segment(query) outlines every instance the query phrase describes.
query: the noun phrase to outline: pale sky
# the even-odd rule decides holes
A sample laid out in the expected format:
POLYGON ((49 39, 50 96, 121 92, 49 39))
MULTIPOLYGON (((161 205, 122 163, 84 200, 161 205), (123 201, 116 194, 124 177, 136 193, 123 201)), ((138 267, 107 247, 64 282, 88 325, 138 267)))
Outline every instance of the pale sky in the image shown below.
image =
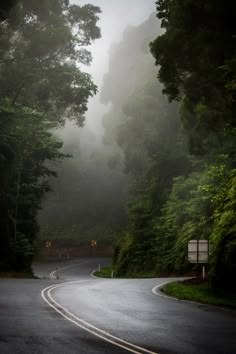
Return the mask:
MULTIPOLYGON (((101 28, 102 38, 97 40, 88 48, 91 52, 93 57, 93 61, 90 67, 86 67, 84 70, 92 74, 93 80, 98 87, 99 92, 101 87, 104 74, 105 74, 108 69, 109 54, 109 50, 112 43, 121 41, 124 30, 128 26, 137 26, 146 20, 156 9, 155 0, 87 0, 72 0, 71 2, 81 5, 89 3, 100 7, 103 12, 99 15, 100 19, 98 26, 101 28)), ((99 93, 89 101, 89 109, 86 115, 86 125, 97 135, 101 134, 101 119, 106 110, 106 108, 99 101, 99 93)))

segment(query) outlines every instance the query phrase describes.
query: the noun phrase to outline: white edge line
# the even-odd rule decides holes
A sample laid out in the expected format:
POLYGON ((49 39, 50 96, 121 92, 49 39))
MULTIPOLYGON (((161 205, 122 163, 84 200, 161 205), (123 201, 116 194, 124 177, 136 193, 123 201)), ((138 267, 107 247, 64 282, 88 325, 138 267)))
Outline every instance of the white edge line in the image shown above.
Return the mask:
MULTIPOLYGON (((135 348, 135 349, 139 349, 145 352, 153 354, 157 354, 139 346, 133 344, 117 337, 112 335, 109 333, 100 329, 75 315, 54 300, 51 295, 51 291, 58 287, 69 283, 61 283, 63 284, 56 285, 52 287, 52 288, 48 290, 48 295, 52 302, 53 302, 69 315, 73 317, 78 321, 91 328, 98 331, 103 334, 108 336, 116 340, 126 344, 135 348)), ((84 281, 73 281, 75 282, 70 282, 71 284, 73 283, 82 282, 86 282, 84 281)))
MULTIPOLYGON (((95 279, 103 279, 102 277, 98 277, 94 275, 99 270, 96 269, 90 273, 90 277, 95 278, 95 279)), ((105 278, 104 279, 105 279, 105 278)))
POLYGON ((165 285, 174 282, 180 282, 183 280, 172 280, 165 282, 156 286, 152 288, 152 293, 160 297, 161 297, 174 301, 182 302, 183 303, 187 303, 203 307, 209 307, 213 308, 217 310, 224 311, 231 311, 231 309, 226 308, 205 303, 194 301, 182 299, 176 298, 178 297, 170 296, 166 295, 160 292, 160 289, 165 285))
POLYGON ((175 281, 176 280, 172 280, 165 282, 158 285, 152 288, 152 293, 158 296, 163 297, 169 299, 175 300, 179 300, 178 298, 172 297, 161 293, 160 290, 163 286, 170 283, 175 281))
POLYGON ((128 351, 132 352, 136 354, 141 354, 141 353, 133 350, 107 338, 99 334, 92 330, 96 330, 101 333, 120 342, 128 345, 143 352, 151 354, 157 354, 159 353, 152 352, 146 349, 133 344, 126 341, 122 339, 112 335, 108 332, 104 331, 93 325, 76 316, 54 300, 51 295, 51 291, 61 286, 66 285, 84 282, 88 282, 90 280, 85 280, 81 281, 77 281, 62 283, 56 285, 50 286, 46 288, 41 291, 41 295, 44 301, 57 312, 62 316, 77 326, 106 341, 111 343, 116 346, 118 346, 128 351), (66 313, 64 313, 57 308, 51 303, 50 303, 44 295, 46 291, 48 296, 53 303, 64 311, 66 313), (85 327, 79 323, 77 322, 80 322, 85 325, 91 328, 93 329, 91 329, 85 327), (69 316, 73 317, 75 320, 71 319, 69 316))
POLYGON ((152 288, 152 293, 160 297, 161 297, 172 300, 182 302, 187 302, 195 304, 200 304, 204 305, 203 303, 199 303, 192 301, 186 300, 182 300, 176 297, 167 295, 163 293, 160 292, 161 288, 166 285, 173 282, 181 282, 188 278, 176 278, 157 285, 156 286, 152 288))
MULTIPOLYGON (((86 327, 85 327, 69 317, 65 314, 63 313, 47 300, 44 294, 44 291, 48 290, 52 287, 50 287, 45 289, 41 292, 41 295, 45 302, 57 312, 66 319, 82 329, 104 340, 111 343, 112 344, 120 347, 136 354, 142 354, 140 353, 135 351, 131 349, 127 349, 126 347, 114 342, 113 341, 98 334, 86 327)), ((76 317, 72 313, 73 317, 76 317)), ((62 306, 59 307, 63 308, 62 306)), ((54 288, 50 289, 53 290, 53 289, 54 288)), ((55 300, 54 303, 56 303, 55 300)), ((70 313, 67 311, 66 311, 66 312, 70 313)))

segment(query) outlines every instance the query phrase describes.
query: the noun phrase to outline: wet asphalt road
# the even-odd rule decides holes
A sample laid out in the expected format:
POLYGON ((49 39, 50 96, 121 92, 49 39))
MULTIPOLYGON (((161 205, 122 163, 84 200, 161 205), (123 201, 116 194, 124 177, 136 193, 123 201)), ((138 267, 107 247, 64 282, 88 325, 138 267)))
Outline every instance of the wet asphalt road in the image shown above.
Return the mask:
POLYGON ((35 273, 44 279, 29 280, 0 279, 0 354, 13 353, 69 353, 145 353, 152 352, 160 354, 174 353, 183 354, 231 354, 236 353, 236 312, 220 310, 211 307, 181 302, 154 295, 151 290, 155 286, 166 281, 166 279, 146 279, 142 280, 118 279, 92 279, 89 275, 99 264, 108 261, 95 259, 83 259, 70 262, 60 263, 60 280, 46 279, 51 271, 55 270, 56 264, 35 264, 35 273), (55 287, 44 291, 44 295, 49 304, 44 301, 41 295, 42 290, 51 286, 55 287), (94 334, 100 334, 115 343, 107 342, 94 334), (127 344, 108 336, 107 333, 126 341, 127 344), (90 326, 95 326, 105 332, 99 332, 90 326), (142 348, 132 347, 129 343, 142 348), (122 348, 116 344, 127 347, 122 348))

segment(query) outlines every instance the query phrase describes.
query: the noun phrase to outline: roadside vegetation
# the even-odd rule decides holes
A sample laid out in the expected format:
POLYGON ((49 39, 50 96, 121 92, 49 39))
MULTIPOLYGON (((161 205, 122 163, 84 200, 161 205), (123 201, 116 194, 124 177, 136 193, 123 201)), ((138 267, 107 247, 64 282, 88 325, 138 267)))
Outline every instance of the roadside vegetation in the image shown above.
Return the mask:
MULTIPOLYGON (((171 282, 165 285, 160 290, 167 295, 181 300, 185 300, 222 307, 226 307, 236 309, 236 295, 228 295, 223 292, 216 293, 210 286, 209 281, 203 281, 198 278, 194 278, 182 281, 171 282)), ((124 276, 116 276, 112 267, 102 267, 99 272, 98 269, 94 274, 95 276, 103 278, 112 278, 112 273, 114 278, 137 278, 143 279, 146 278, 157 278, 157 274, 150 272, 143 272, 132 274, 127 274, 124 276)))
POLYGON ((192 239, 200 239, 211 240, 212 250, 209 263, 209 274, 211 287, 216 292, 232 293, 236 291, 236 284, 233 280, 236 272, 236 143, 236 63, 235 59, 236 7, 235 3, 218 0, 197 1, 159 0, 157 4, 157 14, 164 32, 156 27, 155 17, 151 18, 139 27, 130 29, 126 32, 122 41, 113 47, 109 71, 104 80, 102 95, 103 101, 110 104, 111 109, 104 118, 106 141, 118 149, 123 157, 124 170, 131 180, 127 209, 128 221, 116 245, 114 255, 114 269, 117 276, 137 275, 141 272, 153 272, 157 274, 186 274, 194 269, 187 259, 187 242, 192 239), (125 77, 130 78, 128 85, 120 91, 118 77, 121 73, 125 77), (158 69, 154 69, 154 64, 150 56, 150 49, 158 69), (113 82, 118 83, 112 90, 113 82))
POLYGON ((117 275, 112 267, 102 267, 99 272, 98 270, 93 274, 96 276, 106 278, 112 278, 112 274, 113 274, 113 278, 141 278, 139 279, 148 278, 154 278, 158 276, 154 273, 156 272, 147 272, 133 273, 135 274, 129 273, 124 276, 126 277, 121 276, 117 276, 117 275))
POLYGON ((213 305, 218 306, 227 307, 236 309, 236 295, 228 295, 228 296, 223 293, 219 293, 217 294, 210 289, 208 282, 197 282, 193 280, 189 280, 181 282, 173 282, 165 285, 162 290, 166 294, 182 300, 186 300, 204 303, 213 305))
POLYGON ((59 161, 69 156, 61 150, 63 144, 52 132, 62 127, 68 119, 82 125, 87 107, 88 99, 96 93, 97 89, 90 76, 79 68, 79 64, 88 65, 91 61, 91 54, 86 48, 94 40, 100 37, 100 30, 96 25, 100 11, 98 7, 90 5, 80 6, 75 5, 66 0, 53 1, 49 0, 39 1, 18 0, 0 4, 0 172, 0 213, 1 217, 0 226, 1 243, 0 248, 0 270, 30 271, 34 251, 34 242, 39 231, 37 217, 44 194, 50 190, 49 179, 56 176, 56 172, 49 163, 59 161))
MULTIPOLYGON (((53 134, 70 120, 82 127, 89 98, 98 92, 89 74, 80 69, 81 64, 89 64, 92 58, 86 47, 101 35, 97 24, 100 8, 91 5, 77 6, 66 0, 44 1, 14 0, 0 8, 0 234, 0 270, 29 271, 35 250, 35 241, 39 233, 38 215, 43 198, 50 189, 50 181, 61 171, 65 178, 59 199, 68 198, 62 209, 57 200, 49 202, 51 207, 42 230, 42 240, 56 237, 69 239, 106 239, 115 244, 112 268, 116 277, 134 277, 170 274, 187 274, 195 268, 187 260, 187 246, 190 239, 211 240, 212 248, 209 263, 210 294, 234 294, 236 290, 236 222, 236 2, 219 0, 156 0, 158 19, 154 14, 141 25, 127 28, 121 41, 112 45, 107 72, 104 77, 100 100, 108 107, 103 119, 104 134, 103 141, 107 155, 93 154, 89 147, 82 161, 79 149, 76 164, 81 171, 75 169, 68 154, 62 150, 62 142, 53 134), (54 169, 53 164, 63 160, 67 161, 62 168, 54 169)), ((87 141, 87 147, 94 140, 92 136, 87 141)), ((71 144, 74 151, 79 146, 71 144)))
POLYGON ((112 272, 113 271, 112 267, 103 267, 99 270, 101 271, 97 270, 94 274, 95 276, 105 278, 111 278, 112 272))

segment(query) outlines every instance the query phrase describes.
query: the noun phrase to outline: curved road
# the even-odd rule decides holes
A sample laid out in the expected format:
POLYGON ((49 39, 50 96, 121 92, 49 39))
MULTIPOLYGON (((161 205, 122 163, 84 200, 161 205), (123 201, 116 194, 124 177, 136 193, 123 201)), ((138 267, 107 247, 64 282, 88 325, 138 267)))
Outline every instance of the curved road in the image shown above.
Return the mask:
POLYGON ((6 279, 0 279, 0 354, 31 353, 122 353, 130 353, 186 354, 232 354, 236 352, 236 319, 235 312, 222 310, 207 306, 182 302, 158 296, 153 293, 152 289, 159 284, 166 282, 169 279, 145 279, 141 280, 129 279, 96 279, 90 277, 90 273, 97 267, 98 263, 104 264, 109 261, 96 259, 83 259, 70 262, 60 263, 59 280, 55 279, 57 275, 55 271, 57 264, 50 263, 35 264, 34 271, 41 279, 26 279, 22 280, 6 279))

